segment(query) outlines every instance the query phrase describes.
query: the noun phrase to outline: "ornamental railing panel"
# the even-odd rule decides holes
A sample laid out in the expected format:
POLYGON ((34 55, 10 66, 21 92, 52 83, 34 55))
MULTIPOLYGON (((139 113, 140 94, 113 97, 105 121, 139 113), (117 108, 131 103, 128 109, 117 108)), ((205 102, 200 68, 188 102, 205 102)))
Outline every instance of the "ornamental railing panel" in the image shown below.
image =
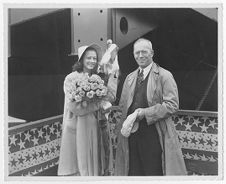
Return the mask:
MULTIPOLYGON (((55 168, 55 176, 57 173, 57 168, 59 156, 62 127, 62 115, 57 116, 45 119, 16 126, 9 128, 8 135, 8 176, 30 176, 41 175, 51 168, 55 168)), ((189 175, 218 175, 218 123, 217 112, 191 111, 185 110, 181 110, 169 118, 175 125, 178 135, 187 169, 189 175)), ((114 175, 114 162, 117 145, 117 136, 115 132, 115 126, 120 121, 121 113, 120 109, 115 105, 111 110, 108 121, 109 132, 113 153, 113 163, 108 175, 114 175)))

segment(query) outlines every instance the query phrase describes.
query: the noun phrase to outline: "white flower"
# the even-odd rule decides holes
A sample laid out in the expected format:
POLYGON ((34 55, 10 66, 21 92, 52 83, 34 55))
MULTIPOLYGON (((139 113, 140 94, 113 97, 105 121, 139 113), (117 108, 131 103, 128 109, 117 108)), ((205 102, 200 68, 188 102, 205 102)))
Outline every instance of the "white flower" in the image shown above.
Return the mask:
POLYGON ((88 84, 84 81, 80 81, 82 82, 79 82, 79 86, 82 88, 88 84))
POLYGON ((101 92, 102 96, 106 96, 107 94, 107 88, 106 87, 102 89, 101 92))
POLYGON ((80 91, 84 91, 83 90, 81 87, 77 87, 75 91, 77 92, 75 93, 79 93, 80 91))
POLYGON ((90 76, 89 79, 89 80, 93 82, 97 81, 102 80, 100 76, 96 74, 94 74, 90 76))
POLYGON ((81 102, 82 101, 82 97, 78 95, 77 94, 74 98, 76 102, 81 102))
POLYGON ((85 91, 89 91, 90 90, 90 86, 91 85, 87 84, 82 87, 85 91))
POLYGON ((98 84, 96 83, 91 83, 90 85, 92 90, 96 90, 98 88, 98 84))
POLYGON ((91 82, 95 82, 96 80, 95 76, 91 75, 93 76, 89 77, 88 81, 91 82))
POLYGON ((98 88, 102 90, 105 86, 103 84, 99 84, 98 87, 98 88))
POLYGON ((97 89, 96 91, 96 95, 99 97, 102 95, 101 90, 97 89))
POLYGON ((98 82, 101 84, 104 84, 104 81, 102 79, 98 82))
POLYGON ((88 98, 91 98, 89 99, 93 98, 94 94, 94 92, 93 94, 91 90, 90 92, 86 92, 88 93, 86 94, 88 98))
POLYGON ((85 92, 83 90, 79 92, 79 94, 82 98, 83 97, 85 96, 85 92))

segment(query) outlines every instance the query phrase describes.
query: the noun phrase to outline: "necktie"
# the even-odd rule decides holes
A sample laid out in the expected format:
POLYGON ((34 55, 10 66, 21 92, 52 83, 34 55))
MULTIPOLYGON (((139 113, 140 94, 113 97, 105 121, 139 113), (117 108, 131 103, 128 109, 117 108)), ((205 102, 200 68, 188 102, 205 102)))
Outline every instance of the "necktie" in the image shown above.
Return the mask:
POLYGON ((143 73, 143 69, 141 69, 138 74, 138 83, 141 83, 143 80, 144 74, 143 73))

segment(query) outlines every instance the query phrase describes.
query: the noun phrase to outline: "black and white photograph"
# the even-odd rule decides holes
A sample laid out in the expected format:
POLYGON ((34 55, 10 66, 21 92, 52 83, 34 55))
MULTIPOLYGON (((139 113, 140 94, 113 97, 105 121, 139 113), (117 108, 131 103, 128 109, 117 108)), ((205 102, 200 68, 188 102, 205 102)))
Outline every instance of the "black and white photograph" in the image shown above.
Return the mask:
POLYGON ((192 178, 202 178, 223 179, 223 153, 222 86, 222 4, 210 4, 154 5, 150 3, 145 6, 137 6, 133 4, 123 5, 87 5, 77 4, 63 5, 5 4, 4 9, 5 20, 4 67, 5 96, 4 103, 5 114, 4 131, 4 170, 5 180, 13 180, 18 177, 22 180, 44 178, 64 179, 96 178, 101 179, 126 177, 128 180, 132 178, 155 178, 162 179, 170 177, 187 179, 192 178))

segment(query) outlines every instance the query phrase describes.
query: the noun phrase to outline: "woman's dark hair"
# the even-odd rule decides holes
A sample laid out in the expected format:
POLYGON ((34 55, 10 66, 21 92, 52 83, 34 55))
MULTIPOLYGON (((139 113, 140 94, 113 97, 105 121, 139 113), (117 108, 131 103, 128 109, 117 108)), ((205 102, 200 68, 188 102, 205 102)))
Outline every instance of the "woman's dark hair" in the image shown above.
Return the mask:
MULTIPOLYGON (((79 73, 83 71, 83 60, 85 55, 87 51, 95 51, 97 55, 97 62, 99 58, 98 57, 97 51, 93 48, 87 48, 84 53, 83 52, 81 59, 80 57, 80 61, 76 61, 74 65, 73 64, 72 69, 73 73, 75 71, 79 72, 79 73)), ((96 63, 96 67, 95 65, 94 69, 92 69, 91 74, 95 74, 97 73, 97 69, 98 65, 96 63)))

